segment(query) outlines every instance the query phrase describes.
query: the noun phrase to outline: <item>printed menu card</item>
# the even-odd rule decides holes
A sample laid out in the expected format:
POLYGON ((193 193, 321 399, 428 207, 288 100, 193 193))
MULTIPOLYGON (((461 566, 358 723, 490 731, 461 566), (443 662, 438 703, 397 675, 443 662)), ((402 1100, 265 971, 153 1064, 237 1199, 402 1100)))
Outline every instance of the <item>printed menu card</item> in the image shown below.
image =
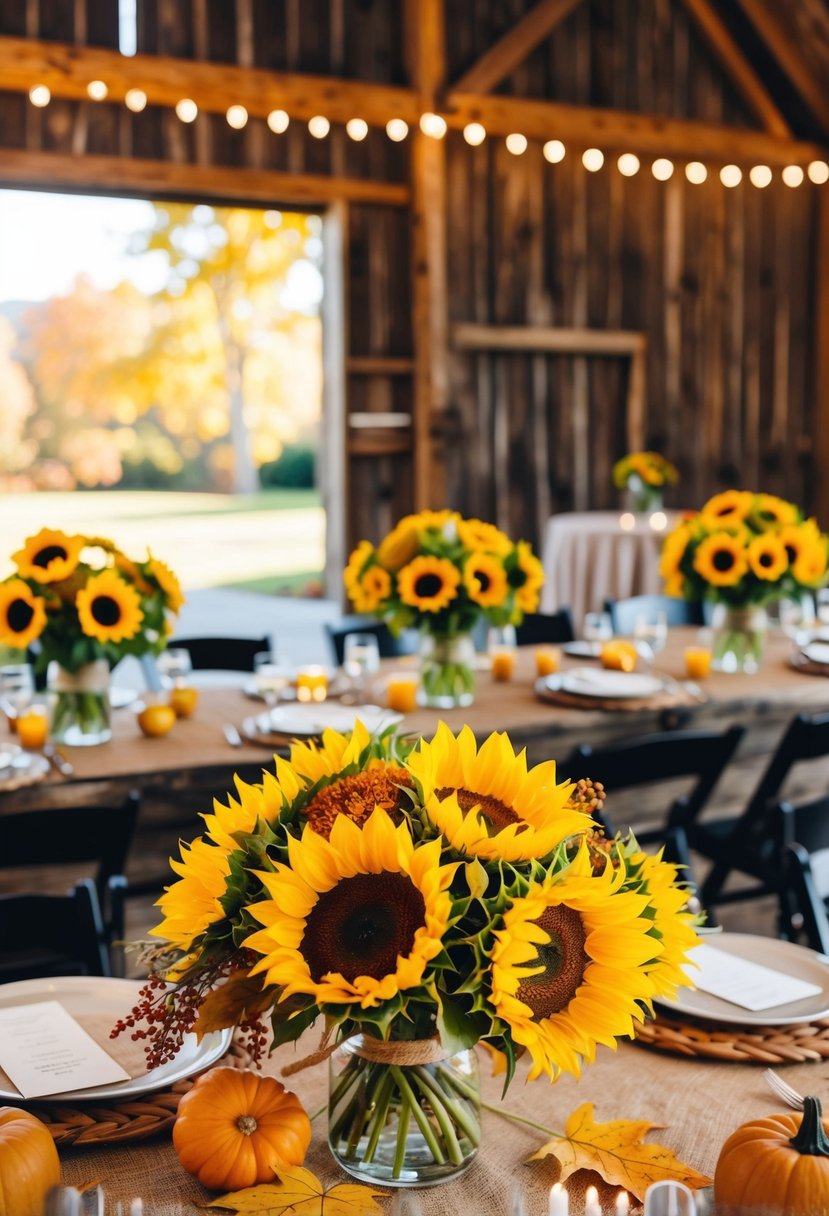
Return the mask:
POLYGON ((46 1001, 0 1009, 0 1065, 24 1098, 30 1099, 129 1080, 130 1076, 78 1023, 57 1000, 46 1001))

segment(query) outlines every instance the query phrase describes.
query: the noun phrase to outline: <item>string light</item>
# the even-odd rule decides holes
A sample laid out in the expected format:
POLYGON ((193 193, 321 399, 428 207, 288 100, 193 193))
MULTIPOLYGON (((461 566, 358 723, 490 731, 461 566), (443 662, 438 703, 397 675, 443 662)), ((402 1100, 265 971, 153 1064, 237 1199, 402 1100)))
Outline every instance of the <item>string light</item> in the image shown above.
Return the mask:
POLYGON ((432 112, 427 112, 421 115, 419 122, 421 132, 430 138, 441 139, 445 136, 447 129, 447 124, 445 120, 442 116, 432 112))
POLYGON ((554 139, 546 142, 543 146, 542 151, 543 155, 547 161, 554 164, 559 163, 564 159, 565 153, 565 146, 561 140, 554 139))
POLYGON ((183 98, 175 105, 175 112, 180 121, 187 123, 192 123, 196 118, 198 114, 198 107, 193 99, 187 98, 183 98))
POLYGON ((407 138, 409 130, 408 124, 403 120, 399 118, 393 118, 386 123, 386 131, 388 138, 395 142, 400 142, 407 138))
POLYGON ((87 86, 87 93, 90 98, 95 101, 102 101, 108 96, 108 87, 104 81, 98 80, 92 80, 87 86))
POLYGON ((352 118, 346 124, 346 131, 350 138, 356 142, 361 142, 367 137, 368 131, 368 125, 366 121, 360 118, 352 118))
POLYGON ((685 174, 689 183, 694 184, 701 184, 706 181, 708 174, 706 166, 697 160, 686 164, 685 174))
POLYGON ((125 96, 125 104, 130 111, 137 113, 145 109, 148 100, 147 95, 143 90, 136 88, 129 89, 125 96))
POLYGON ((749 173, 749 181, 756 187, 761 189, 766 187, 771 183, 773 176, 771 169, 765 165, 758 165, 752 167, 749 173))
POLYGON ((730 164, 722 167, 719 174, 721 183, 728 188, 733 188, 739 185, 742 180, 742 170, 736 165, 730 164))
POLYGON ((789 165, 784 168, 781 175, 784 183, 788 186, 793 188, 801 185, 804 179, 804 171, 799 165, 789 165))
POLYGON ((463 136, 466 142, 471 146, 478 146, 483 143, 486 137, 486 131, 483 125, 477 122, 470 122, 463 128, 463 136))
POLYGON ((317 139, 322 139, 326 137, 330 130, 330 123, 328 119, 321 115, 315 115, 310 118, 308 122, 308 129, 310 134, 317 139))
POLYGON ((517 156, 523 154, 526 150, 528 146, 528 140, 523 134, 517 133, 511 133, 506 136, 505 143, 507 150, 512 154, 517 156))
POLYGON ((229 126, 234 129, 239 130, 243 129, 246 125, 248 121, 248 111, 242 104, 234 104, 229 107, 226 112, 226 120, 229 126))
POLYGON ((41 84, 32 87, 29 92, 29 99, 32 105, 38 108, 43 108, 47 106, 51 99, 51 93, 49 87, 41 84))
POLYGON ((594 148, 587 148, 582 156, 582 161, 584 168, 591 172, 596 172, 600 170, 604 163, 604 155, 601 150, 594 148))
POLYGON ((278 109, 273 109, 267 116, 266 122, 269 129, 276 134, 282 134, 287 130, 290 121, 289 116, 284 110, 278 109))
POLYGON ((666 158, 659 158, 652 163, 651 171, 655 179, 659 181, 666 181, 670 179, 674 172, 674 166, 673 162, 666 158))
POLYGON ((624 153, 617 159, 617 167, 619 171, 623 176, 630 177, 634 176, 640 170, 640 160, 634 153, 624 153))
POLYGON ((809 164, 807 171, 808 177, 813 184, 825 184, 829 179, 829 166, 826 162, 819 160, 815 160, 809 164))

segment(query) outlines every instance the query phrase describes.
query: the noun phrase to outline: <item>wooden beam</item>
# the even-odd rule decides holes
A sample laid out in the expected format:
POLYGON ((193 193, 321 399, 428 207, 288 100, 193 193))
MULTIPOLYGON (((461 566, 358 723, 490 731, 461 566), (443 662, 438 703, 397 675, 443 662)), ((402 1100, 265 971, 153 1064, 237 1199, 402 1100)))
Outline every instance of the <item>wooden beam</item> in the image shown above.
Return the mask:
POLYGON ((136 192, 153 196, 198 196, 254 202, 289 203, 320 205, 339 200, 399 207, 408 206, 410 189, 404 184, 274 171, 117 157, 87 155, 79 156, 26 150, 4 149, 0 158, 0 182, 4 185, 52 187, 60 186, 97 192, 136 192))
POLYGON ((142 54, 126 57, 110 49, 3 37, 0 41, 0 81, 4 90, 28 92, 33 84, 46 84, 56 98, 87 99, 87 83, 97 78, 107 83, 109 99, 121 102, 130 88, 140 88, 147 94, 150 104, 173 106, 182 98, 192 98, 204 112, 224 113, 231 102, 244 105, 250 115, 264 117, 275 108, 285 109, 292 118, 306 119, 319 114, 341 123, 360 116, 373 125, 383 125, 393 116, 414 124, 420 115, 411 89, 359 81, 241 67, 237 65, 142 54))
POLYGON ((822 189, 818 202, 818 236, 815 261, 816 301, 814 321, 815 353, 815 419, 817 434, 816 450, 814 454, 814 467, 817 479, 816 510, 821 526, 825 528, 829 522, 829 479, 826 475, 826 470, 829 466, 829 194, 822 189))
MULTIPOLYGON (((448 401, 448 304, 446 230, 446 141, 433 139, 416 129, 411 136, 412 240, 412 316, 414 368, 413 405, 414 493, 416 510, 443 505, 446 497, 437 439, 448 401)), ((444 0, 406 0, 404 11, 410 76, 422 111, 434 110, 445 79, 445 25, 444 0)))
POLYGON ((655 156, 674 156, 680 159, 750 164, 761 163, 778 166, 794 163, 805 164, 814 159, 826 159, 826 150, 818 144, 779 139, 764 132, 694 121, 644 115, 637 113, 493 95, 488 97, 453 92, 449 94, 443 112, 450 127, 461 129, 471 121, 481 122, 491 136, 520 132, 529 138, 543 140, 558 138, 582 148, 593 145, 606 150, 627 150, 655 156))
POLYGON ((580 4, 583 0, 537 0, 537 4, 520 19, 460 77, 453 87, 457 92, 486 94, 515 70, 548 35, 580 4))
POLYGON ((785 73, 824 131, 829 135, 829 95, 825 79, 819 79, 814 73, 793 33, 789 19, 783 19, 788 7, 775 2, 774 7, 770 7, 761 0, 738 0, 740 6, 773 57, 785 73))
POLYGON ((740 96, 768 133, 778 138, 791 138, 791 131, 765 86, 723 22, 710 0, 681 0, 740 96))
POLYGON ((414 360, 409 357, 383 356, 350 356, 347 360, 346 369, 349 375, 376 376, 380 377, 411 376, 415 368, 414 360))
POLYGON ((453 348, 461 350, 481 351, 546 352, 552 354, 617 356, 636 354, 646 348, 646 334, 637 331, 607 330, 545 326, 494 325, 474 323, 458 323, 451 327, 451 339, 453 348))

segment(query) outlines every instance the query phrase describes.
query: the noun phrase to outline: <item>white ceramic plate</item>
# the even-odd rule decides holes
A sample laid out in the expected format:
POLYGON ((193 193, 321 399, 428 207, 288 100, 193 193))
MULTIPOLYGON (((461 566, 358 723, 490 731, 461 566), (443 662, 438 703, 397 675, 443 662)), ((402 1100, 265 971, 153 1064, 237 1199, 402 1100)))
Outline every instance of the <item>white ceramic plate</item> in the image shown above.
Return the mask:
MULTIPOLYGON (((56 999, 76 1018, 86 1012, 111 1015, 112 1023, 125 1016, 136 1003, 141 982, 117 978, 73 976, 11 982, 0 986, 0 1009, 56 999)), ((133 1079, 97 1087, 49 1095, 37 1101, 68 1101, 115 1100, 152 1093, 204 1070, 221 1058, 231 1045, 232 1029, 209 1033, 199 1043, 193 1034, 187 1035, 180 1051, 172 1061, 150 1072, 133 1079)), ((7 1090, 0 1086, 0 1100, 20 1101, 20 1095, 16 1089, 7 1090)))
POLYGON ((22 750, 19 745, 5 741, 0 744, 0 775, 7 775, 7 771, 15 760, 20 756, 22 750))
POLYGON ((802 654, 811 662, 823 665, 829 665, 829 642, 823 641, 813 641, 802 647, 802 654))
POLYGON ((20 749, 9 764, 0 768, 0 790, 9 790, 39 782, 49 772, 49 761, 41 754, 27 752, 20 749))
POLYGON ((277 707, 270 716, 271 729, 275 733, 297 736, 312 736, 320 734, 327 727, 342 732, 352 731, 356 722, 360 720, 372 735, 402 721, 402 715, 376 705, 348 706, 327 701, 321 704, 294 704, 277 707))
POLYGON ((743 959, 760 964, 819 986, 822 991, 802 1000, 763 1011, 753 1012, 697 989, 680 989, 675 1000, 659 998, 657 1004, 673 1011, 731 1025, 746 1026, 764 1026, 806 1023, 829 1016, 829 961, 809 949, 786 941, 746 934, 724 932, 710 939, 716 948, 743 959))
POLYGON ((629 699, 648 698, 665 690, 661 680, 653 676, 631 672, 626 672, 592 668, 575 668, 563 674, 559 686, 565 692, 585 697, 629 699))

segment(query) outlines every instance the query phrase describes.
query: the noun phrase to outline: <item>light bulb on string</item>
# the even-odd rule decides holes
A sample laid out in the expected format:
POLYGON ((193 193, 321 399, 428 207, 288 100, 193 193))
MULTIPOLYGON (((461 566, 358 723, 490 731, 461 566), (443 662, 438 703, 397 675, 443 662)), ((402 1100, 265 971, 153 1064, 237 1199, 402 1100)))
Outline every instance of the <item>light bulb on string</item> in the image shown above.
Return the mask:
POLYGON ((814 184, 821 185, 829 181, 829 166, 826 162, 819 160, 815 160, 810 163, 807 169, 807 174, 810 181, 814 184))
POLYGON ((505 144, 508 151, 512 154, 517 156, 521 155, 527 150, 528 142, 527 137, 520 133, 509 133, 505 139, 505 144))
POLYGON ((232 129, 239 130, 243 129, 246 125, 248 121, 248 111, 242 104, 234 104, 229 107, 226 112, 226 120, 228 124, 232 129))
POLYGON ((749 172, 749 179, 752 185, 760 189, 766 188, 771 183, 773 176, 772 171, 769 166, 763 165, 754 165, 749 172))
POLYGON ((175 112, 180 121, 187 123, 192 123, 198 115, 198 106, 191 98, 183 98, 175 105, 175 112))
POLYGON ((478 146, 483 143, 486 138, 486 131, 483 125, 477 122, 470 122, 463 128, 463 136, 466 142, 471 146, 478 146))
POLYGON ((104 81, 100 80, 92 80, 87 86, 87 93, 90 98, 95 101, 104 101, 108 94, 108 87, 104 81))
POLYGON ((290 121, 289 116, 283 109, 273 109, 267 116, 266 122, 269 129, 276 134, 282 134, 287 130, 290 121))
POLYGON ((674 165, 672 161, 666 158, 659 158, 652 163, 651 171, 654 178, 659 181, 666 181, 670 179, 674 172, 674 165))
POLYGON ((124 101, 127 108, 134 113, 138 113, 144 110, 148 102, 147 94, 142 90, 138 88, 131 88, 125 95, 124 101))
POLYGON ((441 139, 445 136, 447 129, 447 124, 445 120, 441 115, 431 112, 427 112, 421 115, 419 122, 420 130, 427 136, 434 139, 441 139))
POLYGON ((727 188, 733 188, 739 185, 742 180, 742 171, 737 165, 729 164, 722 167, 719 175, 721 183, 727 188))
POLYGON ((37 108, 43 108, 47 106, 51 99, 51 92, 48 86, 40 84, 32 87, 29 92, 29 101, 37 108))
POLYGON ((804 170, 798 165, 789 165, 784 168, 781 175, 784 183, 790 187, 796 187, 802 184, 804 177, 804 170))
POLYGON ((584 168, 590 172, 598 172, 602 167, 604 163, 604 154, 600 149, 594 148, 587 148, 582 156, 582 161, 584 168))
POLYGON ((557 139, 547 141, 543 146, 542 152, 546 160, 550 163, 559 163, 564 159, 566 150, 563 142, 557 139))
POLYGON ((640 166, 640 160, 634 153, 624 153, 617 159, 617 167, 619 172, 626 177, 631 177, 638 173, 640 166))
POLYGON ((310 134, 317 139, 322 139, 326 137, 330 130, 330 123, 328 119, 321 115, 314 115, 308 121, 308 129, 310 134))
POLYGON ((692 161, 686 165, 685 172, 686 178, 690 184, 703 184, 707 179, 708 175, 708 171, 706 167, 703 163, 696 161, 692 161))
POLYGON ((356 142, 360 142, 364 140, 368 133, 368 125, 365 120, 358 118, 351 118, 346 124, 346 131, 349 137, 356 142))
POLYGON ((408 124, 403 119, 397 118, 391 118, 386 125, 386 131, 388 138, 395 142, 400 142, 406 139, 409 132, 408 124))

